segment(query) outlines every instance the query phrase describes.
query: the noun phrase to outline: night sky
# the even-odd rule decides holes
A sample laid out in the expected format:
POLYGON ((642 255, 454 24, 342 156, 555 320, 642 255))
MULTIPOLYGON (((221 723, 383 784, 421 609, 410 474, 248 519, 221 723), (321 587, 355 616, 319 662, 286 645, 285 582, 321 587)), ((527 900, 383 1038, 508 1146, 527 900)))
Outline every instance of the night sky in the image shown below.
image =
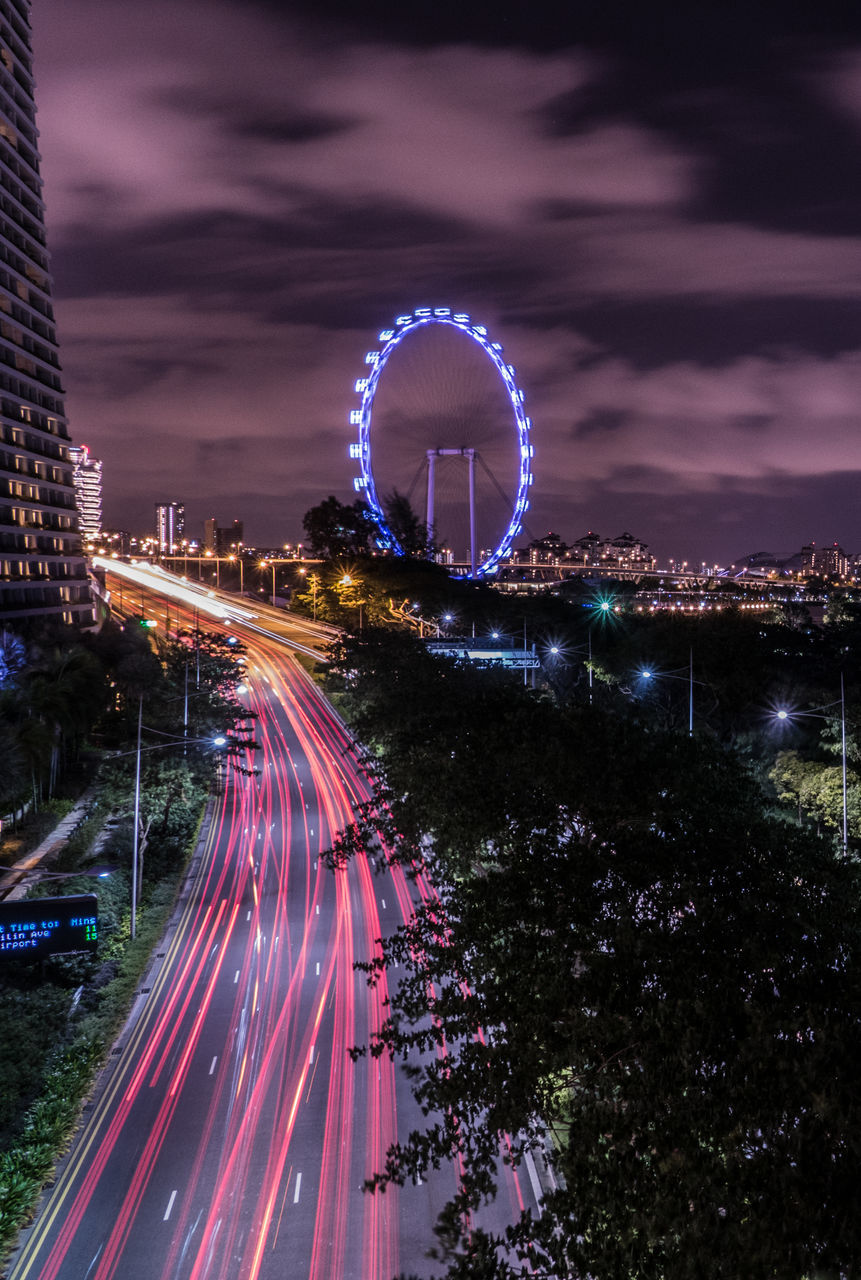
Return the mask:
POLYGON ((396 315, 427 304, 465 310, 502 342, 527 397, 537 455, 528 536, 635 533, 664 558, 727 562, 750 550, 792 551, 811 539, 861 552, 861 336, 861 21, 830 5, 700 3, 632 6, 571 2, 565 22, 542 21, 550 6, 453 4, 255 3, 250 0, 150 0, 144 7, 107 0, 33 0, 38 115, 71 436, 104 460, 105 522, 112 527, 150 528, 154 501, 185 500, 192 536, 206 516, 244 519, 247 539, 266 545, 300 538, 303 511, 330 493, 353 500, 349 415, 365 353, 396 315))

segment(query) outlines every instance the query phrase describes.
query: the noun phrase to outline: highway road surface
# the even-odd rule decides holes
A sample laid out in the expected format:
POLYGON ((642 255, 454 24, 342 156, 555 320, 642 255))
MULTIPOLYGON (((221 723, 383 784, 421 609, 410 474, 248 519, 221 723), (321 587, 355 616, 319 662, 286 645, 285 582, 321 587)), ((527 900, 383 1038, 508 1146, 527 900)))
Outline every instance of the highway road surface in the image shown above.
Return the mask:
MULTIPOLYGON (((429 1276, 436 1268, 427 1259, 437 1213, 455 1187, 455 1170, 442 1170, 425 1183, 371 1196, 361 1190, 362 1181, 381 1166, 388 1144, 421 1121, 406 1082, 388 1057, 351 1063, 347 1050, 381 1026, 386 987, 371 990, 352 962, 373 956, 376 940, 406 919, 415 893, 432 894, 429 884, 410 885, 398 868, 377 875, 363 855, 339 874, 326 870, 319 857, 368 791, 348 736, 337 716, 281 641, 230 622, 223 624, 247 644, 248 706, 258 713, 254 778, 232 772, 215 802, 208 831, 191 868, 181 903, 94 1095, 75 1143, 12 1262, 8 1280, 293 1280, 388 1280, 400 1271, 429 1276)), ((507 1171, 494 1213, 498 1226, 533 1200, 524 1175, 507 1171)))

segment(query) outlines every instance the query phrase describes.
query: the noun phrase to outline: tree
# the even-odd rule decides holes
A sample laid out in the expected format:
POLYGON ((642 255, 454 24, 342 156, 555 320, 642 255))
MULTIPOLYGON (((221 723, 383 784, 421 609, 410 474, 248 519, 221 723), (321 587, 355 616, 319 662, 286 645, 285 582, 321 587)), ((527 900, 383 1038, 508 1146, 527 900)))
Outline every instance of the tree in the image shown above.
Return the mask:
POLYGON ((432 535, 426 524, 421 522, 411 505, 409 498, 394 488, 384 499, 383 506, 388 527, 398 543, 405 557, 419 558, 431 555, 434 549, 432 535))
POLYGON ((20 797, 28 783, 28 775, 26 759, 13 727, 3 722, 2 715, 2 707, 0 707, 0 760, 2 760, 2 772, 0 772, 0 818, 4 815, 8 806, 13 805, 20 797))
POLYGON ((67 757, 76 752, 84 736, 103 709, 106 685, 101 663, 73 637, 39 647, 34 645, 29 654, 20 646, 12 644, 8 634, 3 649, 14 657, 12 666, 8 668, 0 708, 8 742, 9 766, 3 787, 10 800, 23 799, 22 762, 28 770, 28 787, 35 806, 41 801, 43 794, 52 795, 67 757))
MULTIPOLYGON (((816 820, 835 830, 842 829, 843 803, 842 766, 804 759, 794 750, 779 752, 769 775, 777 790, 779 799, 797 806, 800 820, 802 812, 813 815, 816 820)), ((849 835, 857 838, 861 833, 861 786, 854 771, 847 770, 847 824, 849 835)))
POLYGON ((313 555, 329 559, 367 554, 373 545, 376 528, 371 511, 367 504, 358 499, 351 505, 342 504, 337 498, 332 496, 308 510, 303 518, 303 525, 309 545, 313 555))
POLYGON ((849 1275, 861 1262, 861 1235, 852 1190, 861 1175, 861 1101, 854 1083, 861 1042, 861 997, 855 977, 861 933, 861 872, 854 862, 835 859, 830 842, 766 814, 767 800, 739 763, 715 743, 648 731, 622 712, 539 703, 533 716, 512 699, 508 726, 494 695, 484 701, 494 714, 469 772, 477 787, 460 787, 452 755, 469 757, 481 700, 475 686, 481 674, 429 666, 403 643, 399 652, 351 653, 353 687, 344 696, 372 737, 382 786, 376 803, 332 850, 335 865, 383 833, 383 848, 412 870, 419 859, 439 890, 365 967, 371 982, 389 968, 390 1015, 379 1036, 355 1052, 390 1053, 404 1061, 428 1124, 391 1149, 373 1184, 399 1183, 458 1155, 464 1179, 440 1224, 449 1276, 468 1274, 471 1248, 487 1277, 513 1277, 512 1251, 539 1276, 613 1278, 748 1277, 755 1280, 849 1275), (540 1220, 525 1216, 496 1241, 469 1233, 467 1215, 494 1191, 503 1137, 510 1136, 516 1161, 550 1129, 559 1189, 546 1197, 540 1220), (400 728, 388 726, 399 687, 419 692, 400 728), (425 773, 441 790, 435 807, 425 773), (421 738, 419 721, 430 713, 429 732, 421 738), (395 690, 386 694, 383 666, 395 690))

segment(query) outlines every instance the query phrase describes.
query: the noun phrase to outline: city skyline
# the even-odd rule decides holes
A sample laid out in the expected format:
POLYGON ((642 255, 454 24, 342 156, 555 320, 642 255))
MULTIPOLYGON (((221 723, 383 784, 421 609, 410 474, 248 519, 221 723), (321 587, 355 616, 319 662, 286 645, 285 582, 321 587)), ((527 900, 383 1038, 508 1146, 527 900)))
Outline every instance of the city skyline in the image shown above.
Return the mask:
POLYGON ((857 332, 859 265, 857 147, 861 124, 861 55, 857 25, 766 6, 740 23, 731 12, 698 8, 696 17, 589 13, 563 30, 498 9, 498 26, 374 3, 352 24, 347 7, 194 2, 126 12, 104 0, 38 0, 33 7, 41 144, 71 436, 104 460, 105 524, 143 523, 166 489, 184 496, 191 526, 216 510, 244 515, 250 540, 265 544, 300 538, 303 512, 330 493, 353 500, 349 415, 365 351, 397 313, 423 304, 461 307, 490 328, 516 366, 534 425, 535 483, 523 543, 552 529, 574 538, 588 528, 639 530, 658 555, 727 562, 754 550, 788 551, 813 540, 861 550, 856 429, 861 377, 857 332))

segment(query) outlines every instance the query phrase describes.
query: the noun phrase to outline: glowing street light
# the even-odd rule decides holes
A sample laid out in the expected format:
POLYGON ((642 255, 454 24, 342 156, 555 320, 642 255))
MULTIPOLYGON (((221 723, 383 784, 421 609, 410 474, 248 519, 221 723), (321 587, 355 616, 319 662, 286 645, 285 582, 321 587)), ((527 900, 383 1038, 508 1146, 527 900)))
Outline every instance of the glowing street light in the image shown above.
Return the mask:
POLYGON ((694 684, 701 684, 705 682, 694 680, 692 650, 691 648, 689 658, 689 663, 686 674, 681 674, 685 669, 669 672, 656 672, 650 669, 642 669, 639 673, 640 678, 648 682, 654 679, 664 679, 668 678, 687 681, 689 688, 688 706, 689 712, 688 719, 689 723, 688 736, 693 737, 693 724, 694 702, 693 696, 694 684))
POLYGON ((134 752, 123 752, 112 758, 133 754, 136 756, 133 830, 131 904, 130 936, 133 941, 136 936, 136 922, 139 867, 139 841, 141 782, 141 758, 144 751, 149 752, 181 745, 185 748, 190 743, 208 743, 219 748, 227 744, 227 736, 221 735, 188 740, 185 736, 175 738, 171 741, 142 747, 142 728, 143 693, 139 698, 139 709, 136 748, 134 752))
MULTIPOLYGON (((349 570, 345 570, 343 574, 335 583, 335 587, 347 590, 351 588, 355 588, 357 594, 353 603, 358 607, 358 626, 360 635, 363 629, 363 609, 364 601, 359 594, 364 584, 360 579, 351 574, 349 570)), ((342 597, 341 602, 342 607, 348 607, 342 597)), ((418 604, 413 607, 418 608, 418 604)))
POLYGON ((240 576, 240 594, 244 594, 244 564, 242 556, 232 554, 228 556, 228 560, 232 563, 235 563, 238 559, 240 576))
POLYGON ((564 660, 569 654, 586 655, 587 659, 586 666, 588 674, 589 700, 590 705, 593 700, 593 675, 592 652, 592 638, 591 631, 588 635, 588 642, 586 646, 573 646, 555 643, 549 645, 546 651, 549 657, 555 660, 561 656, 564 660))

